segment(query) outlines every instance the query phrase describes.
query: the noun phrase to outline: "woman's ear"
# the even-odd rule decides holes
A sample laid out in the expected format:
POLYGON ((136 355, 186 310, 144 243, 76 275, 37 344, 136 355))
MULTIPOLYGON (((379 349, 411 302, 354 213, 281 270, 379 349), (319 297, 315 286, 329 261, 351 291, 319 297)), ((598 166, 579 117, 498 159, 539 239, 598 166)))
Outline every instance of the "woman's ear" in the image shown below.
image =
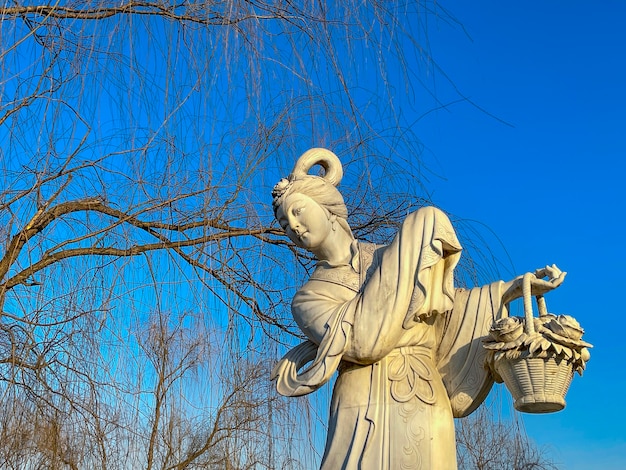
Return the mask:
POLYGON ((329 218, 328 218, 331 223, 333 223, 337 220, 337 216, 336 215, 329 212, 329 218))

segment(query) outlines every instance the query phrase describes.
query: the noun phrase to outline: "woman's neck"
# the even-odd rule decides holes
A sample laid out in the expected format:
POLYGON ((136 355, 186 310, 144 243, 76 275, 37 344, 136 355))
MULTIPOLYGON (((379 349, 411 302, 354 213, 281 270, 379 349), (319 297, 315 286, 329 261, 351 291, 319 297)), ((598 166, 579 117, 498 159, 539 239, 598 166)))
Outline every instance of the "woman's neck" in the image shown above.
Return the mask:
POLYGON ((319 261, 326 261, 333 265, 348 264, 350 263, 352 257, 351 246, 354 239, 351 234, 347 233, 342 227, 337 227, 337 229, 332 231, 320 246, 311 251, 319 261))

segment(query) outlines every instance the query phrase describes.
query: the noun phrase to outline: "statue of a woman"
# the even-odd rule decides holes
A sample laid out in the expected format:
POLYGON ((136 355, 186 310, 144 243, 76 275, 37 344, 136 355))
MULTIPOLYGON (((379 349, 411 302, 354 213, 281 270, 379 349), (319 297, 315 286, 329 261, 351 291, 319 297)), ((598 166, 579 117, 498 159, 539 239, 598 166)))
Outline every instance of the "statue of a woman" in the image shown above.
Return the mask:
MULTIPOLYGON (((506 304, 521 295, 520 278, 469 290, 453 288, 453 272, 461 254, 461 247, 448 217, 435 207, 425 207, 407 216, 394 240, 386 247, 356 241, 347 222, 347 209, 337 187, 343 174, 340 162, 332 152, 324 149, 311 149, 300 157, 291 175, 277 184, 273 192, 273 204, 276 218, 291 240, 314 255, 319 262, 310 278, 294 296, 292 306, 293 317, 309 340, 290 351, 272 371, 280 394, 297 397, 316 390, 339 371, 333 392, 327 441, 321 467, 326 470, 349 469, 456 469, 456 455, 453 418, 469 415, 484 399, 494 382, 491 373, 484 365, 485 352, 480 341, 506 304), (313 165, 320 165, 326 170, 323 177, 308 175, 313 165)), ((538 270, 532 286, 533 295, 540 295, 560 285, 565 275, 554 266, 538 270)))

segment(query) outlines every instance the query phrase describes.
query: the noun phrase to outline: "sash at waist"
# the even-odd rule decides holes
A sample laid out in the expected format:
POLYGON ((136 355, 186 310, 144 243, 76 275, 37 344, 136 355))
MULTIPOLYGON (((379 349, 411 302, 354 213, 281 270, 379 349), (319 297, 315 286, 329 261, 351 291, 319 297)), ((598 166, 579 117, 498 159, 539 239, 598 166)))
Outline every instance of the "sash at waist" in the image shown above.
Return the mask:
POLYGON ((373 364, 364 365, 346 361, 341 361, 338 370, 339 374, 352 370, 365 367, 370 367, 376 364, 381 366, 384 362, 386 366, 394 358, 405 356, 403 357, 419 357, 422 363, 425 359, 429 370, 434 366, 432 359, 432 350, 424 346, 416 345, 411 346, 403 346, 392 350, 389 354, 379 361, 373 364))
POLYGON ((424 346, 416 345, 411 346, 404 346, 394 349, 386 356, 390 358, 401 355, 408 356, 420 356, 425 357, 432 360, 432 350, 424 346))

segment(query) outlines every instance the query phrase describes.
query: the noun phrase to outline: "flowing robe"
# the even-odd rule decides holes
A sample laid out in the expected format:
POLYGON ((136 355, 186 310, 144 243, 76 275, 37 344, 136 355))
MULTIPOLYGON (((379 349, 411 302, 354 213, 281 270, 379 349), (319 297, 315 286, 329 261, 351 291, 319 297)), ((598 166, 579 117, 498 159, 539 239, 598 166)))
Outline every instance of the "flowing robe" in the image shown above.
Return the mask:
POLYGON ((335 371, 340 370, 333 393, 327 442, 321 468, 325 470, 346 469, 456 469, 456 456, 453 418, 467 415, 481 403, 494 381, 484 365, 485 354, 480 341, 501 308, 501 282, 470 290, 454 289, 453 272, 460 256, 461 248, 449 219, 438 209, 427 207, 409 215, 391 244, 385 247, 355 242, 352 263, 336 267, 321 261, 309 280, 294 296, 292 310, 296 321, 309 340, 289 352, 277 365, 272 375, 281 394, 295 396, 310 393, 329 380, 335 371))

